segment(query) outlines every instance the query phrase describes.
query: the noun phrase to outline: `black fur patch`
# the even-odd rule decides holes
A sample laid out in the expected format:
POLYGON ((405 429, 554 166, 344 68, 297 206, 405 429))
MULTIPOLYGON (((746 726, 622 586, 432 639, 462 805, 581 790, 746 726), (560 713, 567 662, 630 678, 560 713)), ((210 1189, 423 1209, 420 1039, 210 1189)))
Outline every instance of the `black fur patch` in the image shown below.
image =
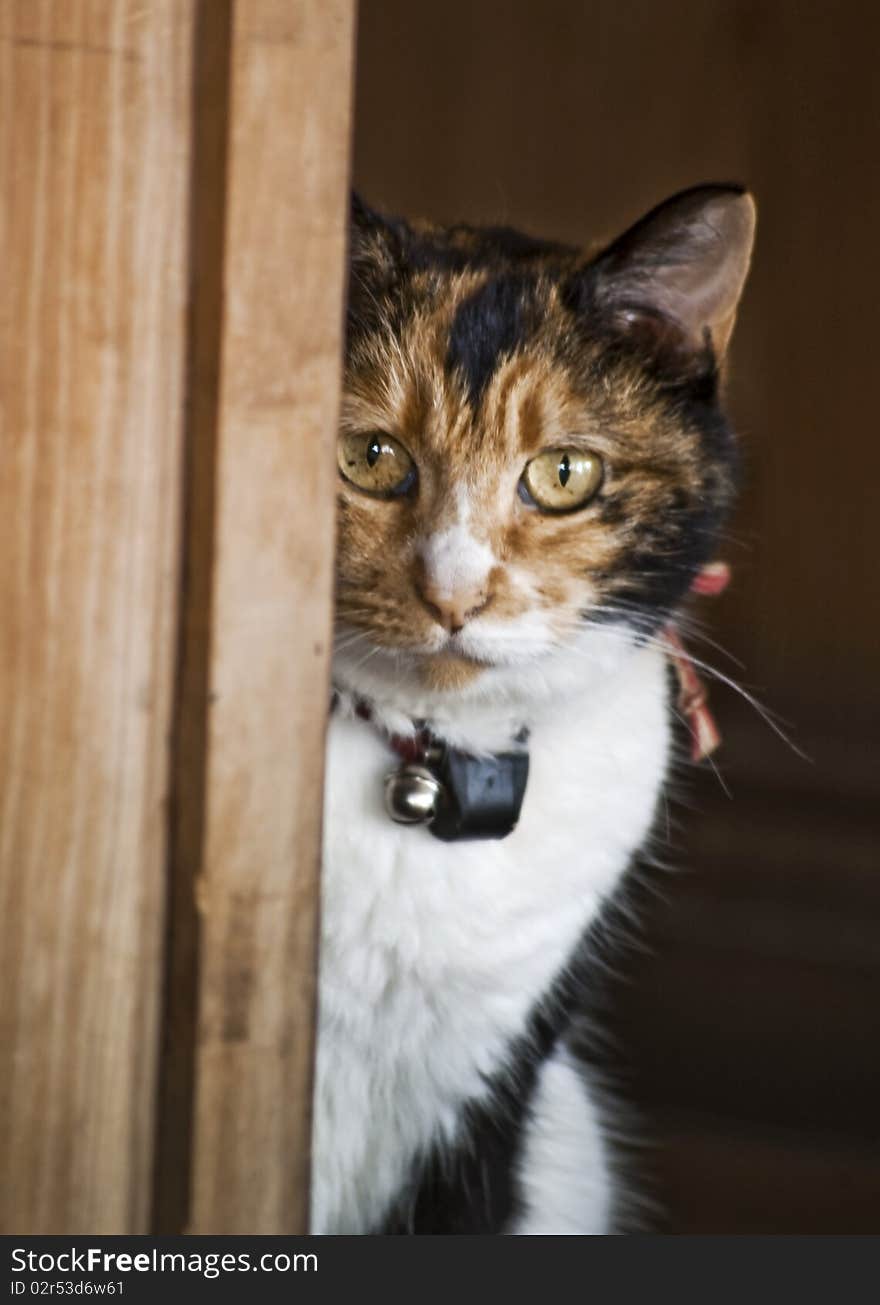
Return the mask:
POLYGON ((508 227, 475 227, 462 223, 446 228, 441 232, 435 230, 419 231, 397 222, 396 229, 401 237, 402 258, 408 270, 415 272, 434 271, 455 273, 466 270, 486 270, 509 271, 527 264, 569 263, 577 251, 560 243, 541 240, 508 227))
POLYGON ((513 1044, 506 1068, 490 1081, 490 1105, 469 1102, 463 1107, 459 1139, 454 1149, 434 1147, 426 1159, 417 1165, 407 1189, 377 1231, 383 1235, 502 1234, 521 1208, 515 1174, 528 1107, 537 1084, 540 1066, 550 1053, 565 1022, 561 1009, 534 1014, 527 1033, 513 1044))
POLYGON ((477 407, 493 374, 500 362, 528 340, 536 326, 536 284, 534 278, 514 273, 488 281, 467 298, 458 308, 451 325, 446 363, 448 369, 459 373, 464 381, 469 401, 473 407, 477 407))
POLYGON ((633 546, 619 561, 612 602, 620 598, 640 614, 633 624, 650 634, 670 616, 686 597, 693 579, 716 552, 720 533, 728 514, 733 488, 738 480, 739 465, 738 450, 732 430, 714 402, 704 402, 702 395, 690 393, 681 398, 682 423, 695 429, 707 450, 710 470, 700 502, 688 504, 680 495, 675 496, 667 511, 643 527, 633 546))

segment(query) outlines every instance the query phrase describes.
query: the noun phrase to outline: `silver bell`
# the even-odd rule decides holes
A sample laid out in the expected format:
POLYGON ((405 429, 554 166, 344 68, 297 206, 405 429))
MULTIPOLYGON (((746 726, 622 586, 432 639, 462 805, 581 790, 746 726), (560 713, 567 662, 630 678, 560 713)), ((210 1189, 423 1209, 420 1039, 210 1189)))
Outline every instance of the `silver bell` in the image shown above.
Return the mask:
POLYGON ((385 776, 384 791, 386 811, 393 821, 404 824, 416 824, 430 821, 434 817, 442 790, 442 785, 432 772, 425 767, 414 764, 406 764, 385 776))

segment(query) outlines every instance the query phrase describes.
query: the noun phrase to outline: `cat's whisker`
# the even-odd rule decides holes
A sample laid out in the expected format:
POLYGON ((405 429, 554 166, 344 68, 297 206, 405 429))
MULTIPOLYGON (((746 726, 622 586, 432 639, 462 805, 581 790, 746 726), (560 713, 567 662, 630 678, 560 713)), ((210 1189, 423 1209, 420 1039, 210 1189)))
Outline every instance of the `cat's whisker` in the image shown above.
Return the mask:
MULTIPOLYGON (((707 761, 724 794, 729 800, 733 800, 733 795, 718 766, 711 754, 709 754, 703 759, 707 761)), ((677 719, 685 730, 686 734, 690 734, 691 728, 690 724, 686 718, 673 704, 671 708, 673 714, 677 719)), ((682 758, 687 762, 689 758, 682 758)))
MULTIPOLYGON (((773 717, 772 713, 746 688, 711 664, 688 652, 687 657, 694 667, 726 686, 739 695, 756 713, 779 739, 784 743, 801 759, 810 762, 811 758, 793 742, 773 717)), ((641 638, 642 645, 655 648, 668 654, 669 648, 661 635, 646 635, 641 638)), ((610 625, 607 630, 614 638, 619 633, 610 625)))
POLYGON ((360 647, 371 646, 367 635, 353 635, 334 641, 333 650, 334 655, 340 655, 344 653, 348 653, 360 647))
POLYGON ((658 619, 661 624, 672 622, 685 633, 688 639, 696 639, 709 645, 741 669, 744 669, 744 662, 723 645, 705 632, 705 623, 688 611, 668 609, 653 613, 648 613, 637 604, 627 605, 619 603, 613 605, 602 604, 590 610, 589 616, 618 616, 624 620, 634 617, 656 624, 658 619))

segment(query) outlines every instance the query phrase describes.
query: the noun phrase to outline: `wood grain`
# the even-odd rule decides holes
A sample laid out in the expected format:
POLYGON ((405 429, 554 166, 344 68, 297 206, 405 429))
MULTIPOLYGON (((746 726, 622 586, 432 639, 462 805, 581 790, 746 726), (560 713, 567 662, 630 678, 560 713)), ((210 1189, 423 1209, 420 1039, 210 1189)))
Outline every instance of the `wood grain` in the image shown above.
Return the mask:
POLYGON ((216 438, 216 498, 214 519, 202 845, 195 886, 200 922, 200 967, 191 1232, 283 1234, 306 1230, 324 728, 328 703, 335 469, 335 433, 339 383, 354 5, 350 0, 254 0, 233 10, 221 366, 216 438))
POLYGON ((178 587, 178 495, 183 423, 183 354, 187 294, 186 249, 192 5, 183 0, 0 0, 0 243, 3 272, 0 318, 0 919, 0 1224, 6 1234, 147 1232, 163 921, 167 754, 178 587))

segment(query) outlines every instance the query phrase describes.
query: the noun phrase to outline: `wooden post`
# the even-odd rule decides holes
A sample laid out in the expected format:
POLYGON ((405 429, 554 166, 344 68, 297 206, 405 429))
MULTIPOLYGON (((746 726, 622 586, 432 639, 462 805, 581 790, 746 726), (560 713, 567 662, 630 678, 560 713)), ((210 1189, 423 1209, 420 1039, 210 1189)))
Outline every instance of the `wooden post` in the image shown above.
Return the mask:
POLYGON ((0 0, 0 423, 0 1229, 7 1233, 140 1233, 148 1230, 164 898, 167 755, 178 595, 178 529, 187 283, 186 253, 192 6, 181 2, 0 0))
POLYGON ((341 330, 354 0, 0 0, 0 174, 5 292, 0 302, 2 459, 0 479, 0 805, 0 1229, 22 1233, 293 1232, 306 1229, 322 771, 331 614, 334 442, 341 330))
POLYGON ((335 483, 335 440, 340 362, 353 20, 352 0, 251 0, 233 7, 221 370, 216 435, 216 496, 208 673, 204 829, 196 886, 201 934, 191 1232, 289 1234, 306 1230, 324 730, 328 705, 335 483))

